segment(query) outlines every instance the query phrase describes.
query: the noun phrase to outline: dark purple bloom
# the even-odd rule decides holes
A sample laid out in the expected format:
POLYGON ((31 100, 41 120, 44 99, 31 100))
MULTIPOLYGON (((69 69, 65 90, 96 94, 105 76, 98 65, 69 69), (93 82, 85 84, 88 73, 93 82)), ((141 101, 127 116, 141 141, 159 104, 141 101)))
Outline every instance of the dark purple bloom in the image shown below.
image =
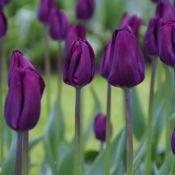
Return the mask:
POLYGON ((88 42, 86 41, 80 40, 78 40, 73 43, 69 57, 68 56, 65 62, 64 69, 63 77, 64 75, 64 82, 67 84, 72 85, 70 86, 80 87, 84 86, 92 81, 93 78, 95 73, 95 57, 94 52, 92 48, 88 42))
POLYGON ((40 3, 38 9, 38 19, 42 22, 47 23, 49 20, 49 18, 51 10, 55 5, 55 1, 53 0, 40 0, 40 3))
POLYGON ((1 10, 0 13, 0 39, 5 36, 5 35, 7 31, 7 21, 5 16, 3 12, 1 10))
POLYGON ((22 54, 22 53, 16 50, 12 53, 10 64, 9 77, 9 86, 8 93, 6 98, 5 107, 5 118, 8 125, 13 129, 17 131, 27 131, 31 129, 35 126, 39 119, 41 98, 43 93, 44 87, 44 82, 42 78, 33 67, 29 62, 22 54), (12 72, 13 70, 13 74, 12 76, 12 72))
POLYGON ((100 67, 100 73, 103 77, 107 79, 110 71, 111 63, 110 55, 111 53, 111 42, 109 42, 106 46, 104 50, 103 54, 101 58, 100 67))
POLYGON ((56 8, 52 8, 50 15, 49 22, 49 29, 51 37, 56 40, 60 40, 65 39, 67 31, 68 25, 69 24, 68 19, 64 11, 62 10, 60 10, 55 7, 56 8))
POLYGON ((67 57, 69 56, 72 45, 73 42, 79 39, 85 40, 86 38, 86 31, 85 26, 81 24, 76 24, 78 25, 71 25, 68 27, 65 43, 66 53, 67 57))
POLYGON ((130 26, 132 29, 135 35, 138 36, 140 28, 142 23, 142 19, 135 15, 131 16, 128 15, 128 13, 124 13, 124 14, 120 23, 120 27, 130 26))
POLYGON ((175 21, 171 21, 169 22, 161 22, 159 30, 158 45, 159 43, 159 55, 161 60, 166 64, 170 66, 175 66, 175 21))
POLYGON ((0 10, 2 10, 4 6, 10 2, 10 0, 0 0, 0 10))
POLYGON ((158 35, 159 23, 159 19, 158 17, 154 17, 150 19, 147 29, 144 36, 144 48, 147 54, 151 56, 158 56, 158 35))
POLYGON ((77 0, 76 5, 76 15, 78 19, 82 19, 86 20, 92 17, 95 9, 95 0, 77 0))
POLYGON ((167 20, 173 20, 175 18, 173 6, 167 1, 165 0, 161 0, 161 1, 157 3, 156 12, 156 16, 160 18, 163 18, 167 20))
POLYGON ((109 83, 114 86, 119 86, 123 88, 130 88, 140 83, 144 80, 144 59, 141 50, 138 45, 137 40, 131 29, 129 27, 125 27, 114 31, 112 41, 111 54, 112 64, 108 79, 109 83))
POLYGON ((93 127, 94 129, 95 137, 102 142, 105 142, 106 138, 105 140, 106 136, 106 116, 104 116, 104 115, 100 113, 96 115, 94 122, 94 127, 93 127))
POLYGON ((172 133, 171 144, 172 151, 175 156, 175 128, 174 128, 172 133))

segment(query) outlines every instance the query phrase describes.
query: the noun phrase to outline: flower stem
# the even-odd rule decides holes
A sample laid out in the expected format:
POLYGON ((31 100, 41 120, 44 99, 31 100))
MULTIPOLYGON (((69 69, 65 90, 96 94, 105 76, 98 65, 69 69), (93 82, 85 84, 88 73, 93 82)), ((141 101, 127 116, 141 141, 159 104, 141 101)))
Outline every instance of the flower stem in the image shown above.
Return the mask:
POLYGON ((152 123, 153 113, 154 97, 155 78, 156 74, 156 70, 157 58, 153 58, 152 60, 151 71, 151 77, 150 90, 149 99, 148 116, 147 133, 147 144, 146 157, 146 161, 145 174, 149 175, 153 174, 151 173, 152 169, 151 171, 152 161, 152 123))
POLYGON ((106 160, 105 167, 106 165, 105 171, 105 175, 110 175, 110 124, 111 108, 111 86, 108 82, 107 87, 107 113, 106 118, 107 116, 106 120, 107 118, 106 123, 106 160))
POLYGON ((22 170, 23 173, 21 174, 26 175, 28 175, 28 140, 29 136, 28 132, 24 132, 23 135, 23 152, 22 163, 23 167, 22 165, 23 171, 22 170))
POLYGON ((16 175, 22 175, 22 147, 23 141, 22 136, 23 138, 23 133, 22 132, 18 132, 17 135, 17 142, 16 157, 16 175))
POLYGON ((80 109, 80 94, 81 88, 78 88, 77 86, 76 91, 76 95, 75 112, 75 145, 76 143, 75 148, 75 175, 81 175, 82 167, 81 168, 82 153, 81 153, 82 151, 81 146, 82 142, 81 133, 81 126, 80 109))
POLYGON ((58 44, 58 102, 60 106, 61 104, 61 98, 62 84, 62 52, 61 45, 61 41, 59 41, 58 44))
POLYGON ((49 38, 48 31, 48 27, 46 24, 44 27, 45 47, 45 70, 46 80, 47 88, 46 92, 47 104, 47 113, 49 112, 50 106, 50 66, 51 68, 50 62, 49 47, 49 38))
POLYGON ((125 111, 126 133, 126 142, 127 158, 127 175, 133 175, 133 149, 132 132, 132 123, 131 106, 131 98, 130 89, 124 89, 125 99, 125 111))
MULTIPOLYGON (((170 157, 169 156, 169 155, 171 148, 170 144, 171 136, 171 120, 170 116, 171 118, 170 114, 171 110, 170 105, 171 105, 170 98, 170 90, 166 90, 165 92, 165 96, 166 112, 166 158, 170 157)), ((170 85, 170 71, 167 65, 165 68, 166 73, 165 86, 166 87, 170 85)))

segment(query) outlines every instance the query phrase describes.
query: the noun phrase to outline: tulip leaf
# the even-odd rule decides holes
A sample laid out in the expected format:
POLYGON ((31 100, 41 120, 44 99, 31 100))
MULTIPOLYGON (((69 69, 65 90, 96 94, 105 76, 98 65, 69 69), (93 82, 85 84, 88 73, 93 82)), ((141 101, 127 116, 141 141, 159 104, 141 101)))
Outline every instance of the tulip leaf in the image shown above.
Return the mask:
POLYGON ((48 163, 51 167, 52 171, 57 174, 58 169, 59 157, 60 157, 59 152, 59 148, 61 144, 64 140, 64 121, 62 109, 60 105, 59 106, 57 102, 53 105, 53 107, 49 115, 48 121, 45 132, 44 137, 44 143, 46 155, 46 163, 48 163))
POLYGON ((15 132, 13 135, 11 146, 9 152, 8 150, 8 154, 5 161, 4 162, 2 166, 2 172, 0 174, 3 175, 10 175, 14 174, 15 170, 15 166, 16 154, 16 142, 17 138, 15 132))
POLYGON ((43 136, 38 136, 36 137, 35 137, 31 139, 30 138, 29 145, 29 150, 32 150, 34 146, 36 146, 43 138, 43 136))
MULTIPOLYGON (((121 161, 123 160, 125 151, 125 133, 123 129, 115 138, 112 142, 111 145, 111 160, 110 158, 111 166, 111 170, 115 169, 116 167, 119 168, 120 164, 121 161)), ((98 175, 96 174, 104 175, 105 173, 105 151, 102 151, 97 157, 92 165, 88 171, 87 175, 98 175)))
POLYGON ((133 88, 132 93, 132 108, 133 124, 133 132, 135 136, 138 139, 136 140, 140 140, 143 136, 145 133, 145 126, 146 128, 145 123, 146 123, 144 113, 142 108, 140 99, 139 98, 138 93, 136 89, 137 88, 133 88))

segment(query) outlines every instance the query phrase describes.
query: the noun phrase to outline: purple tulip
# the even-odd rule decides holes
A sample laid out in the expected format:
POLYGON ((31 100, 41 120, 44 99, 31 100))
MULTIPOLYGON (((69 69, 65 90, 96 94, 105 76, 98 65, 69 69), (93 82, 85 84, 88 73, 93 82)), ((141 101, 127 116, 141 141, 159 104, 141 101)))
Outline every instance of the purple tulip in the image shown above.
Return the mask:
POLYGON ((128 15, 128 13, 124 13, 124 14, 120 23, 120 27, 130 26, 132 29, 135 35, 138 36, 140 28, 142 23, 142 19, 135 15, 131 16, 128 15))
POLYGON ((41 22, 46 23, 48 23, 51 10, 55 5, 55 1, 53 0, 40 0, 40 4, 38 8, 38 18, 41 22))
POLYGON ((103 54, 101 58, 100 67, 100 73, 103 77, 107 79, 109 75, 111 64, 110 54, 111 52, 111 42, 109 42, 106 46, 104 50, 103 54))
POLYGON ((14 50, 11 57, 10 61, 9 78, 9 86, 8 93, 6 98, 5 107, 5 118, 8 125, 13 129, 17 131, 27 131, 31 129, 35 126, 39 119, 41 98, 45 87, 44 82, 42 78, 33 67, 29 62, 22 54, 22 53, 16 50, 14 50))
POLYGON ((7 31, 7 21, 5 16, 3 12, 1 10, 0 12, 0 26, 1 24, 0 29, 0 39, 5 36, 5 35, 7 31))
POLYGON ((81 24, 76 24, 78 25, 70 25, 68 28, 65 42, 66 54, 68 58, 70 53, 70 52, 73 42, 79 39, 85 40, 86 38, 86 31, 85 26, 81 24))
POLYGON ((70 86, 80 87, 84 86, 92 81, 93 78, 95 73, 95 57, 94 52, 92 48, 88 42, 86 41, 80 40, 78 40, 73 43, 69 57, 68 56, 65 62, 64 69, 63 77, 64 75, 64 82, 67 84, 72 85, 70 86))
POLYGON ((140 83, 144 80, 144 59, 141 50, 138 45, 137 40, 130 27, 125 27, 114 31, 113 36, 111 50, 111 57, 112 61, 111 64, 111 68, 108 79, 109 83, 114 86, 119 86, 125 88, 130 88, 140 83))
POLYGON ((76 16, 78 19, 82 19, 86 20, 91 18, 93 16, 95 8, 95 0, 77 0, 76 5, 76 16))
POLYGON ((173 20, 175 17, 173 7, 169 2, 165 0, 161 0, 158 4, 157 2, 156 12, 156 16, 160 18, 163 18, 167 20, 173 20))
POLYGON ((158 33, 159 23, 159 19, 158 17, 154 17, 150 19, 147 29, 144 36, 144 47, 147 54, 151 56, 158 56, 158 33))
POLYGON ((68 19, 64 11, 63 10, 59 10, 56 8, 52 8, 50 15, 49 22, 49 29, 51 37, 56 40, 60 40, 65 39, 67 31, 68 25, 69 24, 68 19))
POLYGON ((171 144, 172 151, 175 156, 175 128, 174 128, 172 133, 171 144))
POLYGON ((159 43, 159 55, 161 60, 166 64, 170 66, 175 66, 175 22, 173 21, 169 22, 161 22, 159 30, 158 45, 159 43))
POLYGON ((100 113, 96 115, 94 122, 94 127, 93 127, 94 129, 95 137, 102 142, 105 142, 106 138, 105 140, 106 136, 106 117, 102 114, 100 113))

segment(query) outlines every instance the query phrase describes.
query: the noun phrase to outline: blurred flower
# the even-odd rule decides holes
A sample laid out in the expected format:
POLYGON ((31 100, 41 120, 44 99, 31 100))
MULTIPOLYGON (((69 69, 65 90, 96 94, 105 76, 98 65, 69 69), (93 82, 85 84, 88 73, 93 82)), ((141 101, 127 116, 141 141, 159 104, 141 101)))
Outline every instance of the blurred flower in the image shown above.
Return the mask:
POLYGON ((95 0, 77 0, 76 3, 76 16, 78 19, 82 19, 86 20, 92 17, 93 14, 95 9, 95 0))
POLYGON ((175 18, 173 6, 167 1, 165 0, 161 0, 157 3, 156 12, 156 16, 160 18, 163 18, 167 20, 173 20, 175 18))
POLYGON ((17 131, 27 131, 31 129, 35 126, 38 121, 40 113, 40 107, 41 99, 44 88, 44 82, 42 78, 36 71, 29 63, 27 59, 23 56, 21 52, 14 50, 11 57, 10 61, 10 65, 9 76, 13 76, 9 78, 10 82, 5 104, 5 118, 8 125, 13 129, 17 131), (12 72, 13 70, 13 75, 11 74, 12 72))
POLYGON ((130 26, 132 28, 133 32, 136 36, 138 36, 140 28, 142 23, 142 19, 135 15, 131 16, 130 17, 126 11, 123 16, 120 23, 120 27, 130 26))
POLYGON ((149 22, 147 29, 144 36, 144 48, 148 55, 153 56, 158 56, 158 33, 159 23, 159 19, 158 17, 154 17, 150 19, 149 22))
POLYGON ((62 10, 60 10, 55 7, 56 8, 52 8, 49 19, 49 28, 50 34, 53 39, 58 40, 65 39, 67 31, 68 25, 68 19, 64 11, 62 10))
POLYGON ((40 0, 40 3, 38 9, 38 19, 42 22, 47 23, 49 20, 50 13, 53 6, 54 8, 55 4, 55 1, 53 0, 40 0))
MULTIPOLYGON (((94 126, 93 126, 95 137, 102 142, 105 142, 106 138, 106 116, 100 113, 98 113, 95 118, 94 122, 94 126)), ((111 126, 111 136, 112 134, 112 124, 111 126)))
POLYGON ((141 50, 138 45, 137 40, 131 29, 129 27, 125 27, 114 31, 113 36, 111 50, 111 60, 112 58, 111 68, 108 79, 109 83, 114 86, 119 86, 125 88, 130 88, 140 83, 144 80, 144 59, 141 50))
POLYGON ((104 50, 103 54, 101 58, 100 67, 100 73, 103 77, 107 79, 108 77, 111 65, 110 52, 111 54, 111 42, 109 42, 106 46, 104 50))
POLYGON ((81 87, 91 82, 94 76, 95 72, 95 57, 94 52, 92 48, 88 42, 86 41, 80 40, 78 40, 73 43, 69 57, 68 56, 65 62, 64 69, 63 77, 64 75, 64 82, 69 85, 77 87, 81 87))
POLYGON ((172 151, 175 156, 175 128, 174 128, 172 133, 171 144, 172 151))
POLYGON ((170 66, 175 66, 175 21, 170 21, 172 22, 161 22, 159 30, 158 45, 159 43, 158 49, 159 47, 159 55, 161 60, 166 64, 170 66))
POLYGON ((11 1, 9 0, 0 0, 0 10, 2 10, 4 6, 5 5, 9 3, 11 1))
POLYGON ((71 50, 72 44, 74 41, 80 39, 85 40, 86 38, 86 31, 85 26, 81 24, 76 24, 78 25, 70 25, 68 28, 65 42, 66 54, 68 58, 69 55, 71 50))
POLYGON ((1 24, 0 29, 0 40, 3 36, 4 38, 5 33, 6 35, 7 29, 7 21, 5 16, 3 12, 1 10, 0 12, 0 26, 1 24))

